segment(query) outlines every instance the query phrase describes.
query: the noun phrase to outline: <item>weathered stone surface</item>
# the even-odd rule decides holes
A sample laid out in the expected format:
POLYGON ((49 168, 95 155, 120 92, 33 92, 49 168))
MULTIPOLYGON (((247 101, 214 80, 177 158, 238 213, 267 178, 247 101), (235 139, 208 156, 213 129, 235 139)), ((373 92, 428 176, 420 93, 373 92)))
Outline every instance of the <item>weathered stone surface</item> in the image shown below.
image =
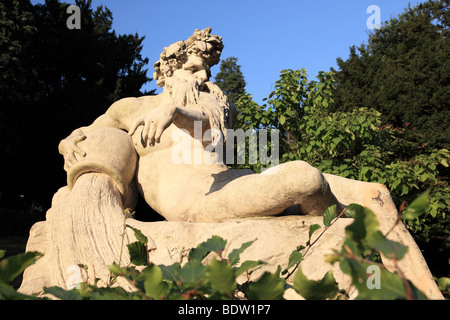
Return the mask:
MULTIPOLYGON (((258 239, 240 255, 240 261, 253 260, 261 260, 267 263, 252 274, 252 279, 257 279, 264 271, 275 272, 279 264, 284 269, 288 264, 290 254, 300 245, 305 245, 308 239, 309 226, 313 224, 320 224, 323 228, 322 217, 304 216, 285 216, 283 217, 233 220, 221 223, 205 223, 171 222, 167 221, 150 223, 145 223, 134 220, 128 220, 130 225, 139 229, 154 240, 150 257, 150 261, 156 264, 170 265, 176 262, 182 263, 186 262, 189 250, 214 235, 219 236, 228 241, 222 256, 226 257, 234 249, 240 248, 243 243, 258 239)), ((320 280, 326 272, 332 269, 340 288, 347 289, 351 282, 350 278, 342 273, 337 265, 333 266, 325 262, 325 255, 340 249, 345 238, 345 228, 353 220, 344 218, 339 220, 331 226, 306 254, 305 259, 301 264, 302 269, 309 279, 320 280)), ((302 299, 295 291, 290 290, 285 293, 285 298, 292 299, 302 299)), ((246 275, 242 275, 237 279, 243 283, 246 279, 246 275)), ((293 283, 295 273, 288 279, 288 283, 293 283)), ((320 233, 320 229, 313 234, 313 241, 320 233)))

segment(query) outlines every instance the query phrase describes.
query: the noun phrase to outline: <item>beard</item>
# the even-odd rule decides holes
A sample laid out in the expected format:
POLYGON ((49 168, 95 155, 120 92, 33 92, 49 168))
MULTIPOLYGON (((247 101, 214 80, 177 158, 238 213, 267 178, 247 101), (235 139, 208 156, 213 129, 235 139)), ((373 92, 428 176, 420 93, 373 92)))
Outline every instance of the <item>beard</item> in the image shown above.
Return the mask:
POLYGON ((166 79, 165 84, 168 90, 173 104, 177 106, 184 107, 188 105, 194 106, 198 104, 200 99, 200 81, 196 79, 188 80, 181 79, 174 76, 166 79))
MULTIPOLYGON (((222 133, 223 141, 226 141, 226 130, 232 128, 233 120, 233 114, 234 106, 232 105, 219 87, 210 81, 203 82, 197 79, 188 80, 182 79, 173 76, 166 79, 165 84, 167 88, 173 104, 178 107, 184 107, 198 110, 207 115, 208 115, 210 128, 218 130, 222 133)), ((218 143, 222 138, 213 134, 212 139, 213 145, 218 143)))

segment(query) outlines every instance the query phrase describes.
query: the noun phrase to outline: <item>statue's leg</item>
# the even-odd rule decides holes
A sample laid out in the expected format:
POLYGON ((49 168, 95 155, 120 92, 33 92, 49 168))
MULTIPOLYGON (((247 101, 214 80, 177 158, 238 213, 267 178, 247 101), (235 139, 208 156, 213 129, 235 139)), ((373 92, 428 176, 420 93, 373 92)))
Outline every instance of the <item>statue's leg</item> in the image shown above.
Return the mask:
POLYGON ((195 221, 221 221, 239 218, 276 215, 281 213, 286 209, 294 205, 299 205, 302 214, 321 215, 330 206, 334 204, 340 205, 336 198, 332 193, 326 180, 321 172, 304 161, 294 161, 271 168, 260 174, 245 175, 231 180, 219 188, 212 187, 214 191, 202 196, 190 220, 195 221))

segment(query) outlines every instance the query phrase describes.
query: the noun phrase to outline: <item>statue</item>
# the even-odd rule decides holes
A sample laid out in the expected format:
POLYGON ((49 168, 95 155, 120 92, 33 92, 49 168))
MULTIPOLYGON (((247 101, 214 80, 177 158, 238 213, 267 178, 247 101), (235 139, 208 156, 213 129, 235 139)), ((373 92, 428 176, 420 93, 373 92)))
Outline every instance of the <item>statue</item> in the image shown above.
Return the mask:
MULTIPOLYGON (((301 215, 315 216, 323 214, 326 208, 334 204, 341 210, 348 204, 355 202, 372 208, 379 218, 382 232, 391 228, 398 215, 386 188, 382 185, 350 180, 323 173, 302 160, 277 165, 259 174, 246 170, 231 170, 224 163, 214 148, 226 142, 227 129, 231 128, 236 111, 221 90, 210 80, 210 68, 219 62, 223 45, 221 37, 211 34, 211 28, 196 31, 185 41, 179 41, 164 49, 155 65, 154 78, 163 91, 160 95, 123 99, 116 102, 90 125, 77 129, 60 143, 59 150, 65 160, 64 165, 68 178, 68 186, 60 189, 53 199, 52 207, 47 214, 47 223, 40 223, 32 229, 28 250, 34 249, 33 240, 38 235, 50 234, 40 247, 48 246, 45 259, 56 261, 46 274, 36 276, 40 261, 25 274, 21 291, 34 293, 38 285, 65 285, 68 281, 67 268, 87 260, 96 267, 91 277, 105 279, 108 264, 127 259, 120 251, 123 220, 122 209, 135 207, 138 191, 152 208, 167 220, 188 223, 219 223, 240 219, 277 216, 294 207, 301 215), (182 163, 174 161, 174 156, 189 160, 182 163), (199 149, 203 158, 194 159, 199 149)), ((409 270, 410 279, 416 283, 432 277, 418 248, 403 225, 398 225, 391 234, 394 239, 412 247, 408 255, 419 261, 417 270, 409 270)), ((422 288, 432 286, 427 279, 422 288)))
MULTIPOLYGON (((220 53, 223 46, 220 38, 210 34, 210 28, 202 31, 196 31, 193 36, 186 41, 177 42, 164 50, 159 61, 155 65, 155 78, 159 86, 163 86, 163 92, 159 95, 123 99, 115 103, 90 126, 75 130, 72 135, 62 141, 59 150, 64 155, 66 169, 70 170, 85 153, 76 144, 91 130, 101 127, 114 127, 127 131, 132 138, 139 157, 138 163, 137 182, 139 190, 147 203, 167 220, 196 221, 223 221, 235 218, 275 215, 282 213, 286 208, 298 204, 302 212, 315 215, 322 214, 327 207, 333 204, 338 204, 321 172, 304 162, 298 161, 280 165, 275 174, 251 174, 246 170, 231 170, 218 159, 212 163, 206 163, 202 158, 200 163, 179 164, 172 161, 174 148, 190 154, 194 145, 194 121, 201 121, 202 125, 200 136, 204 138, 206 130, 214 128, 226 135, 226 129, 231 127, 234 108, 216 85, 209 81, 210 67, 219 62, 220 53), (172 137, 185 135, 188 130, 192 142, 181 146, 172 137), (280 193, 286 196, 280 197, 280 193)), ((203 140, 203 149, 211 142, 203 140)), ((210 154, 208 158, 214 158, 214 154, 210 154)))

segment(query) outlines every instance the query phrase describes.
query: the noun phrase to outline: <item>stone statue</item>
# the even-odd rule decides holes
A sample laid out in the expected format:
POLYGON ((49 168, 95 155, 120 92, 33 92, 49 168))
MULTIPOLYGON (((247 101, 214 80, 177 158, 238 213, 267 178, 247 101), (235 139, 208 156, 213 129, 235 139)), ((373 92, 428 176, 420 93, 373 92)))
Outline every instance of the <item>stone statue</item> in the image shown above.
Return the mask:
MULTIPOLYGON (((220 54, 223 46, 220 38, 210 34, 210 29, 196 31, 193 36, 186 41, 177 42, 165 49, 155 67, 156 71, 154 77, 159 85, 164 88, 160 95, 123 99, 115 103, 90 126, 75 130, 70 136, 62 141, 59 148, 65 159, 65 166, 70 174, 70 169, 85 153, 76 145, 91 130, 101 127, 112 127, 122 129, 129 133, 139 156, 137 178, 138 188, 147 203, 167 220, 186 221, 212 221, 216 222, 237 218, 274 215, 279 214, 289 207, 298 204, 302 212, 314 215, 322 214, 327 207, 333 204, 338 204, 321 172, 304 162, 297 161, 280 165, 276 173, 270 174, 252 174, 246 170, 231 170, 219 159, 211 163, 203 161, 179 164, 173 161, 174 147, 193 156, 194 136, 194 121, 201 121, 202 125, 200 136, 205 137, 205 131, 211 128, 217 129, 225 135, 225 130, 231 126, 234 108, 216 85, 209 81, 210 67, 219 62, 220 54), (192 143, 179 143, 172 137, 181 136, 189 132, 192 143)), ((212 141, 202 140, 202 153, 211 152, 203 149, 212 141)), ((206 157, 214 159, 214 154, 210 154, 206 157)))
MULTIPOLYGON (((161 262, 182 261, 187 242, 193 247, 202 235, 221 230, 226 223, 254 218, 278 216, 289 209, 297 209, 298 217, 288 219, 290 227, 275 218, 248 225, 248 235, 269 233, 268 226, 275 230, 274 237, 283 237, 310 218, 310 224, 317 222, 314 217, 323 214, 326 208, 334 204, 341 210, 350 203, 358 203, 372 209, 378 216, 382 232, 391 229, 397 218, 397 211, 387 190, 383 185, 350 180, 323 173, 303 161, 295 161, 278 165, 258 174, 245 170, 232 170, 227 167, 214 148, 226 142, 227 129, 231 128, 236 111, 221 90, 210 80, 210 68, 219 62, 223 45, 221 37, 211 34, 211 28, 196 31, 185 41, 179 41, 164 49, 155 65, 154 78, 163 91, 160 95, 123 99, 116 102, 90 125, 77 129, 60 143, 59 150, 64 157, 68 180, 68 185, 58 191, 47 214, 47 221, 36 224, 32 230, 27 250, 45 251, 44 257, 26 271, 21 291, 37 294, 44 284, 66 286, 70 277, 67 270, 71 265, 86 264, 94 266, 94 270, 88 268, 86 277, 107 279, 107 265, 128 259, 119 248, 132 237, 129 233, 121 238, 123 222, 123 209, 135 207, 138 191, 152 208, 171 224, 132 222, 153 239, 155 258, 161 262), (203 231, 180 235, 180 223, 186 229, 203 231), (170 232, 176 232, 175 241, 170 240, 170 232), (174 161, 174 156, 186 160, 181 163, 174 161), (194 159, 199 150, 202 159, 194 159), (157 247, 167 248, 158 253, 157 247), (158 228, 166 230, 159 235, 158 228), (262 227, 250 230, 258 224, 262 227)), ((416 268, 406 267, 406 275, 424 292, 437 298, 441 294, 431 278, 431 274, 417 246, 403 225, 398 224, 389 237, 411 247, 404 263, 415 263, 416 268)), ((331 246, 340 244, 338 235, 331 246)), ((279 250, 284 250, 284 244, 280 243, 279 250)), ((299 244, 293 239, 291 247, 299 244)))

